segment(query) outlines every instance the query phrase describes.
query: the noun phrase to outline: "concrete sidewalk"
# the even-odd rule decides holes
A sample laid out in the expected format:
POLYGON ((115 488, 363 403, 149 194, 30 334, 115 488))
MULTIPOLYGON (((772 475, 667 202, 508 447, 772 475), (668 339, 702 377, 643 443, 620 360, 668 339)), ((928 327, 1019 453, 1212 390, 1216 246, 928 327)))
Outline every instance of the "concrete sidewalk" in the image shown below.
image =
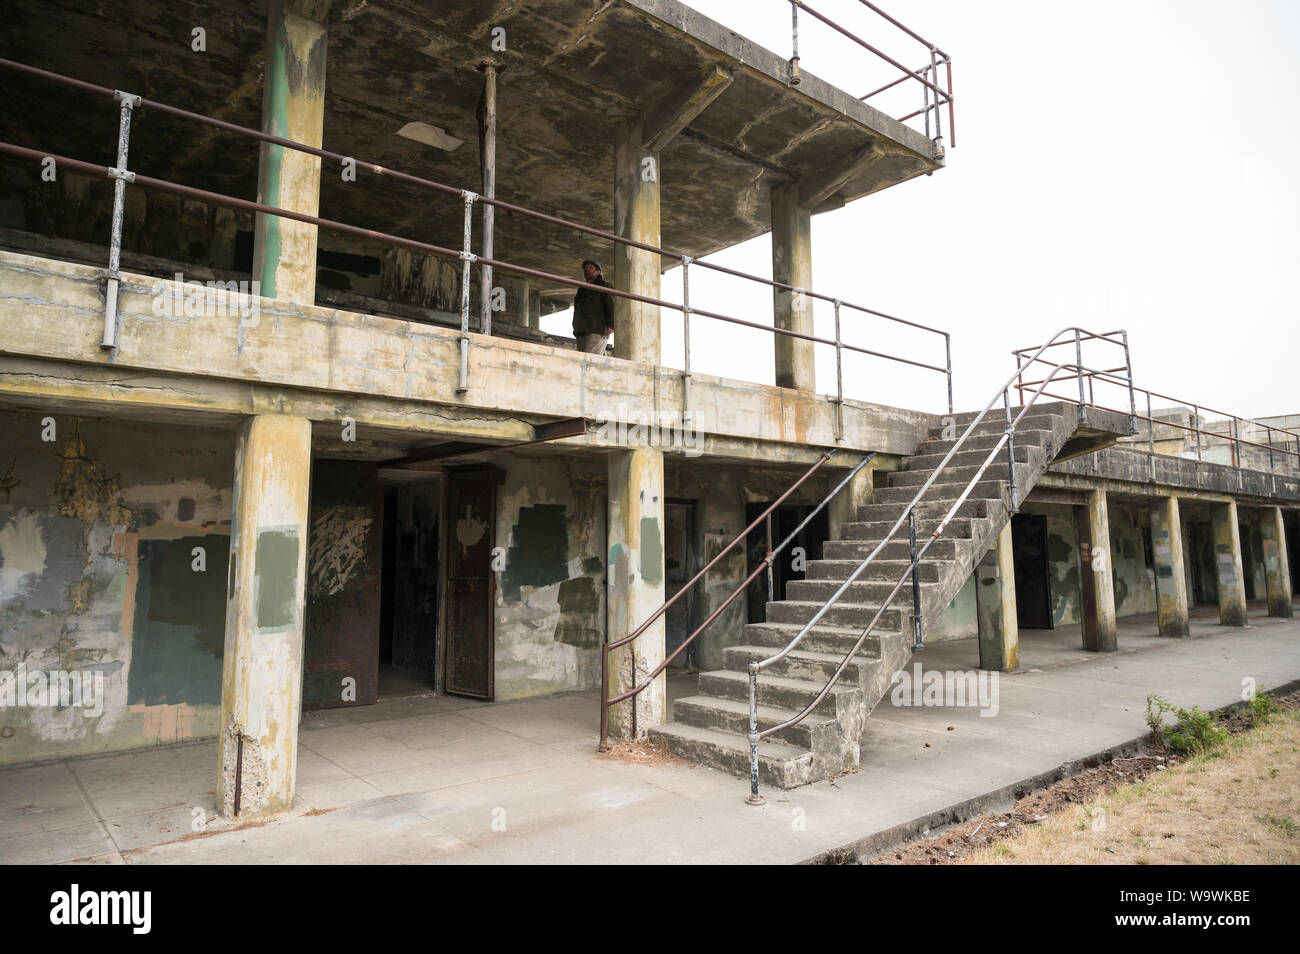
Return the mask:
MULTIPOLYGON (((1028 780, 1056 774, 1061 766, 1143 737, 1145 696, 1153 691, 1182 706, 1218 707, 1241 699, 1243 678, 1269 688, 1300 679, 1300 620, 1271 620, 1255 605, 1249 629, 1232 629, 1198 617, 1187 640, 1159 639, 1152 616, 1121 621, 1117 654, 1083 653, 1077 626, 1022 633, 1021 673, 1000 677, 997 716, 981 717, 978 708, 895 707, 887 696, 869 719, 860 773, 786 792, 768 789, 763 808, 745 806, 747 781, 687 763, 641 765, 595 756, 596 693, 577 693, 492 705, 444 696, 389 700, 372 707, 311 713, 302 720, 296 810, 265 824, 236 828, 214 818, 215 741, 0 770, 0 861, 8 863, 373 863, 406 862, 567 863, 786 863, 806 860, 843 845, 871 846, 912 831, 1006 803, 1028 780)), ((935 644, 917 657, 927 670, 972 670, 979 654, 974 639, 935 644)), ((678 695, 694 692, 694 676, 677 676, 670 687, 678 695)))

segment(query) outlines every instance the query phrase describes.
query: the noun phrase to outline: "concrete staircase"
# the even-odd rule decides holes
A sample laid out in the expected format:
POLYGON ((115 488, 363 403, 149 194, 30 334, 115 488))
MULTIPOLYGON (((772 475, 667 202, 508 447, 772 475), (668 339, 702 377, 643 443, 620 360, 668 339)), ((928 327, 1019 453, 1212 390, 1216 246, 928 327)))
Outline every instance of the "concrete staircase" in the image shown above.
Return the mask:
MULTIPOLYGON (((698 694, 675 701, 672 722, 648 730, 651 741, 666 745, 674 754, 744 776, 749 775, 748 720, 748 664, 770 656, 787 645, 883 538, 976 414, 957 415, 954 439, 944 440, 944 428, 936 426, 899 471, 889 474, 888 483, 823 549, 823 559, 808 562, 805 579, 788 583, 786 600, 767 603, 766 622, 746 624, 739 644, 724 650, 724 670, 700 674, 698 694)), ((859 767, 860 741, 867 717, 911 657, 912 590, 909 578, 835 686, 808 717, 759 743, 759 779, 764 784, 789 789, 859 767)), ((758 677, 759 730, 789 720, 816 697, 910 564, 910 547, 905 524, 793 652, 758 677)), ((920 563, 922 632, 941 616, 983 555, 992 547, 1010 514, 1005 447, 920 563)), ((1022 499, 1053 461, 1094 451, 1129 432, 1127 418, 1090 408, 1088 422, 1081 426, 1075 405, 1055 403, 1032 407, 1018 427, 1015 439, 1016 499, 1022 499)), ((972 432, 916 508, 918 547, 922 546, 974 476, 1006 428, 1002 408, 997 408, 972 432)))

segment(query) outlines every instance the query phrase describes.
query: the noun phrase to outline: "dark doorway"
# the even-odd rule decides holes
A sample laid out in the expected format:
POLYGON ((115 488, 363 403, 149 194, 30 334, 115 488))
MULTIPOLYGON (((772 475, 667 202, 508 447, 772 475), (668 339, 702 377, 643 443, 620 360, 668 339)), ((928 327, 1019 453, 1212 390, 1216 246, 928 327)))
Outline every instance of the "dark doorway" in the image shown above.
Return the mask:
POLYGON ((380 627, 381 533, 382 525, 377 467, 373 462, 316 460, 312 467, 304 628, 303 709, 312 709, 374 704, 378 689, 378 651, 380 627))
MULTIPOLYGON (((694 502, 668 500, 665 507, 665 567, 666 596, 670 598, 680 591, 696 572, 694 556, 694 502)), ((669 607, 666 613, 666 653, 671 654, 689 636, 694 626, 694 593, 692 588, 669 607)), ((673 662, 675 668, 688 668, 695 651, 693 645, 673 662)))
POLYGON ((1020 629, 1054 629, 1054 621, 1051 605, 1047 548, 1047 516, 1037 514, 1017 514, 1012 517, 1012 540, 1014 571, 1014 583, 1017 606, 1017 624, 1020 629))
POLYGON ((1187 524, 1190 558, 1191 556, 1192 598, 1194 605, 1218 605, 1217 565, 1213 542, 1213 529, 1210 523, 1197 521, 1187 524))
MULTIPOLYGON (((827 509, 823 507, 780 554, 773 564, 773 598, 778 601, 786 599, 786 586, 791 580, 804 580, 806 561, 822 559, 822 546, 829 537, 829 517, 827 509)), ((777 547, 813 511, 813 505, 782 505, 772 515, 772 546, 777 547)), ((766 621, 766 605, 768 597, 767 574, 763 573, 752 581, 746 592, 749 623, 766 621)), ((746 537, 747 571, 751 573, 762 563, 767 551, 767 534, 765 525, 761 524, 746 537)), ((759 517, 771 503, 755 502, 747 505, 746 519, 747 525, 759 517)))
POLYGON ((444 686, 445 692, 490 700, 494 697, 494 633, 495 575, 492 564, 495 541, 495 507, 497 486, 504 473, 486 464, 449 470, 446 475, 446 517, 447 591, 444 686))
POLYGON ((1300 595, 1300 519, 1296 514, 1283 511, 1284 534, 1293 593, 1300 595))
POLYGON ((441 486, 437 478, 422 478, 417 482, 405 479, 384 484, 383 563, 379 655, 379 695, 383 697, 425 692, 436 688, 438 653, 441 486))

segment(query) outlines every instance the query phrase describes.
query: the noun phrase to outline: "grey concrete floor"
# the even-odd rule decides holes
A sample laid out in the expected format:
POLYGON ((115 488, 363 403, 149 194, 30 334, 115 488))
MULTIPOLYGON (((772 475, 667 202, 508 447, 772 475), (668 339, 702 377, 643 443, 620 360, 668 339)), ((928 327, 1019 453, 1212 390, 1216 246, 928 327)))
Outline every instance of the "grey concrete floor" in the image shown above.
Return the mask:
MULTIPOLYGON (((1269 620, 1256 605, 1249 629, 1228 629, 1205 617, 1194 618, 1189 640, 1160 639, 1151 616, 1122 620, 1117 653, 1100 655, 1082 652, 1078 626, 1022 634, 1021 672, 1000 676, 997 716, 983 717, 977 707, 896 707, 887 696, 869 719, 860 772, 788 792, 768 790, 763 808, 745 806, 747 781, 687 763, 641 765, 595 755, 596 693, 571 693, 496 705, 440 695, 391 699, 370 707, 311 713, 302 720, 296 809, 262 825, 237 827, 213 818, 216 760, 215 741, 0 770, 0 863, 303 863, 388 862, 485 863, 653 862, 782 863, 800 861, 1144 735, 1144 699, 1152 691, 1184 706, 1218 707, 1238 700, 1246 677, 1267 688, 1300 679, 1300 620, 1269 620)), ((978 658, 974 639, 932 645, 917 657, 925 669, 973 670, 978 658)), ((670 695, 693 693, 694 676, 673 675, 670 695)))

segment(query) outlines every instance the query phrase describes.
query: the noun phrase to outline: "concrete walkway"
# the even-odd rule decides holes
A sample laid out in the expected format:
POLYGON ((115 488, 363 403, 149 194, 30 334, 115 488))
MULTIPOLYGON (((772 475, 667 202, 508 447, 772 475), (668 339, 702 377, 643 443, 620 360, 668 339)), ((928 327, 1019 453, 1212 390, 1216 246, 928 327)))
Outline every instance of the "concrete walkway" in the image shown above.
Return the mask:
MULTIPOLYGON (((1027 780, 1145 735, 1144 700, 1153 691, 1182 706, 1218 707, 1240 699, 1244 678, 1269 688, 1300 679, 1300 622, 1269 619, 1254 605, 1251 628, 1233 630, 1196 617, 1190 640, 1160 640, 1152 617, 1120 621, 1120 652, 1101 656, 1081 651, 1078 626, 1022 633, 1021 672, 1000 678, 997 716, 982 717, 978 708, 895 707, 887 696, 870 719, 860 773, 788 792, 768 790, 764 808, 746 806, 747 781, 687 763, 638 765, 595 755, 596 694, 577 693, 492 705, 444 696, 389 700, 372 707, 311 713, 302 721, 296 810, 269 823, 236 829, 213 817, 217 748, 210 742, 0 770, 0 861, 11 863, 319 863, 454 862, 487 863, 789 863, 847 845, 867 846, 1008 801, 1027 780)), ((934 645, 918 657, 928 670, 973 670, 978 657, 974 639, 934 645)), ((694 677, 672 679, 675 694, 694 692, 694 677)))

